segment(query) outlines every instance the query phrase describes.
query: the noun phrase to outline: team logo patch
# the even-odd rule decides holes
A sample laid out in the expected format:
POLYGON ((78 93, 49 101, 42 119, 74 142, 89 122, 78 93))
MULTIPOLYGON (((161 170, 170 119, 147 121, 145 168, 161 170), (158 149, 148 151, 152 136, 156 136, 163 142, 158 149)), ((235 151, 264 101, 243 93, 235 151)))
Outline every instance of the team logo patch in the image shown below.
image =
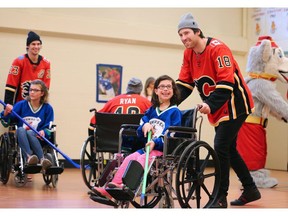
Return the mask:
POLYGON ((27 82, 22 83, 21 88, 22 88, 22 92, 21 95, 22 93, 22 98, 24 98, 24 99, 29 95, 30 81, 25 81, 27 82))
POLYGON ((39 71, 38 75, 37 75, 39 79, 42 79, 44 76, 45 70, 43 69, 39 71))
POLYGON ((196 81, 195 82, 196 85, 202 99, 206 98, 205 99, 209 97, 211 93, 215 90, 216 85, 213 80, 210 77, 204 76, 202 77, 196 81))
POLYGON ((152 118, 149 122, 153 127, 154 133, 152 138, 154 138, 159 137, 162 133, 165 127, 165 122, 162 120, 154 118, 152 118))

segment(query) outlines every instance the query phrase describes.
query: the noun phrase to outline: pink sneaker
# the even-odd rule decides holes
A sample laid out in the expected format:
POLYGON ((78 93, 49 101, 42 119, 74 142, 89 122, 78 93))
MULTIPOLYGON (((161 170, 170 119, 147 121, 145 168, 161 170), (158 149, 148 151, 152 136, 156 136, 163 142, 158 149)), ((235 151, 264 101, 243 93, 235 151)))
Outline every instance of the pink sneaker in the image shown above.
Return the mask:
POLYGON ((112 196, 102 187, 95 187, 91 190, 93 191, 98 195, 99 195, 111 200, 112 198, 112 196))
POLYGON ((112 188, 123 188, 124 185, 122 184, 118 184, 113 182, 109 182, 107 186, 107 187, 112 188))

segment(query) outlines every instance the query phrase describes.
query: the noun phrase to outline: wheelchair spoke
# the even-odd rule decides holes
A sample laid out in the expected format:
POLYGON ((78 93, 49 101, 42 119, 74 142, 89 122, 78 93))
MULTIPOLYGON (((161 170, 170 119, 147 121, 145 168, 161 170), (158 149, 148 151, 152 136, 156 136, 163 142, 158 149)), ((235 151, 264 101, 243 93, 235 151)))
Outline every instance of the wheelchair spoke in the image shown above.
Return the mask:
POLYGON ((205 169, 208 165, 209 160, 211 156, 211 155, 212 154, 208 153, 205 159, 204 159, 200 169, 201 172, 203 173, 205 169))

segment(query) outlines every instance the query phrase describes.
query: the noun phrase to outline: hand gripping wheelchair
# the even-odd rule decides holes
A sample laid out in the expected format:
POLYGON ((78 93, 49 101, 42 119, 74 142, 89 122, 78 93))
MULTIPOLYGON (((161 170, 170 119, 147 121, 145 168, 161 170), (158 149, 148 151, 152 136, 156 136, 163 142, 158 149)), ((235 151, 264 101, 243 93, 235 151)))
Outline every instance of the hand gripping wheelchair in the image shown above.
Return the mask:
MULTIPOLYGON (((8 132, 3 133, 0 138, 1 145, 0 150, 0 179, 3 184, 5 184, 9 181, 10 173, 14 173, 14 181, 17 187, 21 187, 25 185, 28 181, 27 174, 32 174, 41 173, 42 166, 40 164, 34 165, 29 165, 25 164, 22 153, 21 149, 17 142, 16 131, 17 127, 15 124, 8 126, 8 132)), ((64 169, 62 164, 60 167, 58 160, 57 152, 43 141, 40 141, 43 149, 44 157, 48 159, 52 162, 52 166, 43 173, 42 173, 45 184, 49 186, 51 182, 54 189, 57 185, 58 181, 58 175, 62 173, 64 169)), ((56 140, 56 125, 51 125, 49 130, 50 134, 50 139, 53 144, 57 147, 56 140)))
POLYGON ((211 146, 205 142, 200 140, 200 135, 203 116, 197 116, 197 108, 183 111, 182 127, 170 127, 164 137, 164 143, 163 156, 154 158, 150 164, 147 177, 147 183, 144 199, 141 192, 144 176, 143 178, 144 168, 136 161, 130 162, 122 179, 124 184, 123 188, 106 188, 107 184, 111 181, 115 172, 121 163, 128 154, 140 148, 139 143, 137 140, 136 132, 141 116, 127 116, 124 114, 110 114, 96 113, 97 122, 93 137, 92 135, 84 142, 81 153, 81 163, 82 175, 85 183, 91 191, 88 193, 93 201, 116 207, 128 208, 130 203, 136 208, 153 208, 158 205, 159 208, 174 208, 174 200, 178 200, 180 207, 185 208, 209 208, 214 202, 218 194, 220 182, 220 167, 218 158, 215 152, 211 146), (96 195, 92 190, 93 186, 101 187, 105 187, 107 191, 114 199, 110 200, 104 197, 96 195), (116 124, 116 132, 112 132, 112 124, 116 124), (100 134, 106 131, 106 138, 100 134), (115 142, 109 142, 113 136, 115 142), (101 124, 105 125, 104 130, 101 124), (174 134, 174 136, 169 136, 169 134, 174 134))

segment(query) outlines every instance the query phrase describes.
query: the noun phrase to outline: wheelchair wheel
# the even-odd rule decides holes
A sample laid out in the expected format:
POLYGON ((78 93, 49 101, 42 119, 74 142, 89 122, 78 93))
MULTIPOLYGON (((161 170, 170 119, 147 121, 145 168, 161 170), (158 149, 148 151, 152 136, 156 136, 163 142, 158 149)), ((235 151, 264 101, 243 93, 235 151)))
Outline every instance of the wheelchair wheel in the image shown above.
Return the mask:
POLYGON ((96 150, 94 144, 94 136, 90 135, 88 138, 83 144, 81 151, 80 160, 80 165, 82 176, 83 179, 86 186, 90 189, 95 186, 97 186, 97 178, 99 178, 100 177, 98 173, 97 172, 97 165, 96 150))
MULTIPOLYGON (((59 178, 59 174, 54 174, 50 177, 52 178, 51 181, 53 187, 56 188, 58 183, 59 178)), ((58 160, 58 158, 55 158, 56 156, 57 155, 53 154, 53 161, 52 159, 53 163, 52 162, 53 166, 57 166, 57 164, 56 160, 58 160)))
POLYGON ((171 155, 173 156, 174 160, 175 162, 175 160, 178 161, 181 155, 188 145, 191 144, 191 141, 187 140, 185 142, 185 140, 183 141, 177 145, 177 146, 173 151, 171 155))
POLYGON ((28 181, 27 176, 28 175, 24 173, 20 170, 18 171, 17 171, 13 174, 15 174, 14 176, 14 180, 16 187, 24 187, 22 186, 26 185, 27 181, 28 181))
POLYGON ((140 195, 138 200, 138 198, 133 201, 131 201, 131 204, 136 208, 153 208, 159 203, 162 198, 164 199, 165 198, 163 201, 161 206, 161 202, 159 206, 162 208, 170 208, 165 206, 169 206, 169 202, 171 201, 167 201, 166 196, 164 197, 162 197, 165 193, 165 195, 168 194, 168 193, 165 188, 163 189, 157 186, 155 186, 155 191, 147 191, 146 195, 144 198, 144 204, 142 205, 140 205, 140 195))
POLYGON ((10 155, 9 147, 10 145, 10 141, 8 133, 4 133, 1 137, 0 157, 0 179, 4 185, 5 184, 8 182, 10 174, 11 168, 11 163, 12 163, 9 153, 10 155))
MULTIPOLYGON (((157 176, 151 175, 148 174, 147 179, 147 188, 150 187, 151 189, 147 191, 146 192, 144 199, 144 203, 142 205, 140 204, 141 200, 140 201, 141 193, 141 189, 139 193, 138 191, 137 197, 135 200, 131 201, 131 204, 136 208, 153 208, 158 204, 159 204, 159 208, 170 208, 174 205, 171 201, 168 190, 167 186, 161 187, 159 187, 158 182, 157 176), (152 184, 154 184, 153 187, 151 187, 151 183, 152 184)), ((156 168, 152 166, 151 170, 156 168)))
MULTIPOLYGON (((58 181, 58 174, 43 174, 43 179, 47 186, 48 185, 51 183, 54 188, 56 188, 58 181)), ((55 156, 50 153, 46 153, 48 154, 45 154, 45 158, 46 158, 51 161, 52 165, 53 166, 57 166, 56 163, 56 161, 55 156)))
POLYGON ((177 166, 176 179, 176 192, 179 203, 182 208, 208 208, 212 205, 215 200, 219 190, 220 182, 220 166, 218 158, 216 153, 212 147, 205 142, 201 141, 194 141, 184 150, 181 156, 177 166))

